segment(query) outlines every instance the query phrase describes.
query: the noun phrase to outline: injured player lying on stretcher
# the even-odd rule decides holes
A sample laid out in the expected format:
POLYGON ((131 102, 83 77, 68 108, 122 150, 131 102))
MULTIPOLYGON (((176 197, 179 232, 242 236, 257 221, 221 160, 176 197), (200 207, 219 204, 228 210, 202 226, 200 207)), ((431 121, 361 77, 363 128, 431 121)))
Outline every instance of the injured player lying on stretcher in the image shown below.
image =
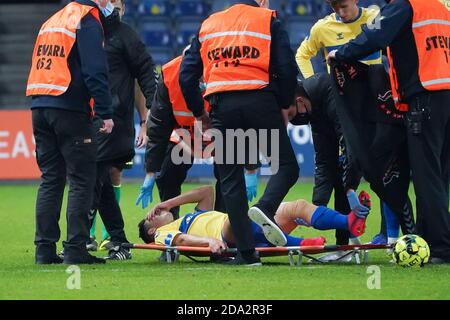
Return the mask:
MULTIPOLYGON (((230 247, 234 247, 234 238, 228 215, 217 211, 213 211, 214 203, 214 190, 212 186, 203 186, 171 199, 157 204, 138 225, 140 238, 146 243, 153 243, 169 246, 182 246, 209 247, 213 254, 218 254, 230 247), (185 216, 174 221, 170 209, 179 206, 190 203, 196 204, 195 212, 186 214, 185 216)), ((288 235, 298 226, 302 225, 320 230, 339 229, 347 230, 355 236, 359 236, 364 233, 366 216, 358 216, 353 212, 346 215, 322 206, 318 207, 304 200, 299 200, 282 203, 276 212, 275 221, 279 227, 268 221, 264 214, 259 215, 257 211, 249 212, 249 216, 252 221, 252 230, 255 241, 256 247, 264 247, 273 246, 279 243, 281 236, 285 241, 285 246, 315 246, 324 245, 326 239, 322 236, 314 238, 301 238, 288 235)), ((360 200, 364 199, 369 201, 369 195, 362 190, 360 200)))

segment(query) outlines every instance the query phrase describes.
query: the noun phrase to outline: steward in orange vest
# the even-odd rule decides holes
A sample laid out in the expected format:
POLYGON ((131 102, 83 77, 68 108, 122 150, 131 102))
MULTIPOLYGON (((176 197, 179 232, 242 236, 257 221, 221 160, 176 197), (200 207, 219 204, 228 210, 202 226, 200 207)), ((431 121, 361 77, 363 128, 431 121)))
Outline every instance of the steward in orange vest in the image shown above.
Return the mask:
POLYGON ((95 113, 103 119, 112 119, 111 98, 108 85, 108 73, 106 57, 103 47, 98 45, 103 43, 104 39, 100 18, 101 14, 93 1, 85 0, 77 0, 70 3, 45 22, 40 29, 33 52, 31 68, 27 84, 26 95, 32 97, 32 108, 56 108, 82 112, 95 113))
POLYGON ((242 130, 250 134, 256 133, 262 135, 257 144, 275 145, 267 141, 267 137, 277 137, 276 145, 279 151, 273 154, 281 163, 269 181, 266 192, 251 211, 257 215, 265 216, 266 222, 278 232, 273 233, 277 240, 272 240, 274 245, 284 245, 286 240, 283 234, 272 220, 277 209, 284 197, 297 180, 299 172, 299 167, 284 125, 280 108, 288 108, 294 99, 298 70, 287 33, 281 26, 275 11, 269 9, 269 0, 242 0, 225 10, 214 13, 203 22, 197 36, 193 40, 183 59, 179 79, 182 92, 188 107, 197 118, 207 125, 209 118, 200 102, 201 98, 197 84, 202 75, 206 85, 205 97, 212 106, 211 116, 213 128, 218 130, 223 134, 224 148, 220 154, 235 155, 234 159, 219 159, 218 144, 216 143, 216 162, 227 211, 229 215, 239 254, 233 264, 259 265, 260 261, 254 250, 254 240, 251 236, 251 226, 248 220, 248 208, 242 163, 251 164, 259 155, 252 142, 241 148, 235 145, 234 138, 226 136, 226 132, 238 134, 242 130), (244 154, 238 156, 234 149, 244 154), (263 137, 263 131, 269 135, 263 137))
POLYGON ((330 56, 339 61, 348 61, 357 60, 368 54, 389 46, 390 74, 393 97, 398 102, 397 107, 406 113, 406 121, 408 133, 408 143, 413 182, 417 198, 417 232, 425 238, 431 249, 432 263, 450 263, 450 218, 449 207, 450 141, 450 0, 394 0, 384 7, 380 14, 381 18, 375 19, 374 25, 368 26, 358 37, 335 52, 330 52, 330 56))
MULTIPOLYGON (((193 143, 194 142, 195 130, 194 126, 196 120, 191 111, 188 109, 180 88, 178 80, 182 57, 181 55, 163 66, 162 71, 163 80, 168 92, 169 99, 172 106, 173 113, 177 125, 174 129, 171 135, 170 141, 174 143, 181 143, 186 144, 185 148, 194 158, 208 158, 212 156, 211 154, 207 155, 203 154, 203 148, 195 150, 193 143), (183 132, 176 129, 185 129, 190 136, 192 141, 182 141, 180 134, 182 137, 183 132)), ((211 108, 208 102, 204 99, 205 109, 209 114, 211 108)), ((206 137, 203 137, 201 143, 207 145, 206 137)))
POLYGON ((104 41, 99 8, 93 1, 77 0, 70 3, 50 17, 40 28, 33 53, 31 69, 27 85, 27 95, 32 97, 32 118, 33 132, 36 143, 36 159, 42 175, 36 202, 36 229, 35 236, 36 254, 35 259, 38 264, 64 263, 71 264, 82 264, 105 263, 105 259, 100 259, 88 254, 86 245, 89 240, 89 225, 88 216, 93 200, 96 172, 97 149, 96 132, 110 133, 113 127, 111 98, 108 82, 108 72, 106 56, 103 46, 104 41), (56 253, 56 244, 59 240, 60 234, 59 221, 66 180, 69 182, 67 213, 67 238, 64 242, 64 262, 56 253), (94 128, 93 119, 94 111, 102 120, 103 128, 94 128))

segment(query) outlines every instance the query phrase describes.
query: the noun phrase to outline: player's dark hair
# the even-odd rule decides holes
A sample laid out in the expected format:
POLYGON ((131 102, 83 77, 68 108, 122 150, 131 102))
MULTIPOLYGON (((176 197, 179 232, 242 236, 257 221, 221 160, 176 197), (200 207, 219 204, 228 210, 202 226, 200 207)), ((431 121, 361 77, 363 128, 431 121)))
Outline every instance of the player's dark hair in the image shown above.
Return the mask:
POLYGON ((147 220, 143 219, 138 225, 139 232, 139 236, 146 244, 151 243, 155 241, 155 235, 149 235, 148 232, 150 228, 150 224, 147 220))

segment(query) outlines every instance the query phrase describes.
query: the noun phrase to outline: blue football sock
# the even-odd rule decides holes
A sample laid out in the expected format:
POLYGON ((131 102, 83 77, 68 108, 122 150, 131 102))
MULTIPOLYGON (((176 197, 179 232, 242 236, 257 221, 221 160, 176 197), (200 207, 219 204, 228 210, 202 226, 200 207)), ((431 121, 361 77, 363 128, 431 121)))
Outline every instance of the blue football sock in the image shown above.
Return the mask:
POLYGON ((387 236, 390 238, 398 238, 399 236, 399 230, 400 226, 396 213, 391 210, 387 205, 387 204, 383 202, 383 213, 385 217, 386 221, 387 229, 387 236))
POLYGON ((320 230, 326 230, 335 229, 348 230, 348 217, 336 211, 323 206, 319 206, 314 212, 311 219, 311 224, 315 229, 320 230))
POLYGON ((286 245, 284 246, 300 246, 300 244, 304 239, 305 238, 301 238, 292 236, 285 234, 287 241, 286 245))

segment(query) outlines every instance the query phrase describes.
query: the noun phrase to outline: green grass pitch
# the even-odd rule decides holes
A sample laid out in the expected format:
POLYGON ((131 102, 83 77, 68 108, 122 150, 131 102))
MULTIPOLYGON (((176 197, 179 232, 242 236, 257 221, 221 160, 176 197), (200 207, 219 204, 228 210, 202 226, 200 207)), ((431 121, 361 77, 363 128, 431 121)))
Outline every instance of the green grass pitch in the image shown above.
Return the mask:
MULTIPOLYGON (((371 252, 368 265, 305 265, 299 268, 289 266, 287 257, 265 258, 263 267, 256 268, 223 266, 207 263, 194 263, 183 256, 178 264, 170 265, 158 263, 159 253, 140 250, 133 251, 133 259, 129 261, 109 262, 103 266, 81 266, 81 290, 68 290, 66 284, 70 275, 66 272, 67 265, 49 266, 35 266, 34 261, 34 209, 37 185, 0 185, 0 240, 0 299, 170 299, 174 300, 195 299, 344 299, 450 299, 450 266, 428 266, 418 269, 407 269, 391 264, 383 250, 371 252), (380 289, 369 289, 367 284, 374 284, 370 266, 379 266, 380 289)), ((137 224, 146 212, 133 204, 140 188, 138 184, 124 183, 121 204, 125 220, 127 236, 131 242, 138 242, 137 224)), ((361 240, 368 241, 379 229, 380 217, 378 200, 373 200, 373 209, 368 219, 368 228, 361 240)), ((312 184, 300 182, 289 193, 287 200, 302 198, 311 200, 312 184)), ((296 235, 307 236, 326 235, 329 244, 334 243, 334 231, 324 232, 301 228, 296 231, 296 235)), ((65 239, 65 210, 61 214, 62 235, 61 239, 65 239)), ((197 185, 187 183, 182 190, 187 191, 197 185)), ((181 213, 192 211, 192 206, 184 206, 181 213)), ((95 254, 102 257, 106 254, 103 250, 95 254)), ((260 185, 259 196, 263 191, 264 185, 260 185)), ((100 227, 98 222, 96 234, 100 234, 100 227)), ((369 186, 362 185, 367 191, 369 186)))

